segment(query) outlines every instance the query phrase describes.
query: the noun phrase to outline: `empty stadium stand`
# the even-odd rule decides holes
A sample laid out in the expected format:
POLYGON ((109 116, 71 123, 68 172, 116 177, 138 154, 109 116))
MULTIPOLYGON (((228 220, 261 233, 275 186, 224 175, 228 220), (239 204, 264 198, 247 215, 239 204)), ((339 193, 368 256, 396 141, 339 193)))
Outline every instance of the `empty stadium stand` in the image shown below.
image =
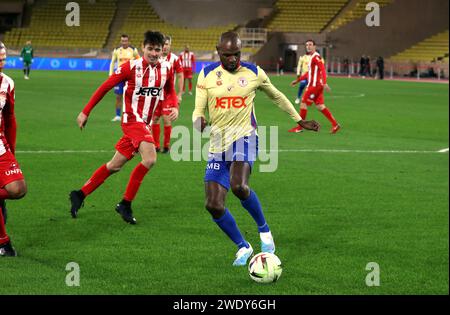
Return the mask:
MULTIPOLYGON (((372 0, 358 0, 350 3, 336 19, 332 22, 328 28, 329 32, 335 30, 352 21, 360 18, 368 14, 366 7, 367 3, 374 1, 372 0)), ((384 7, 392 2, 392 0, 377 0, 376 3, 379 4, 380 8, 384 7)))
POLYGON ((70 12, 66 10, 66 2, 58 0, 47 0, 46 2, 35 6, 33 10, 30 25, 26 28, 14 28, 5 34, 4 41, 9 43, 11 47, 20 47, 28 40, 32 41, 34 47, 39 48, 56 48, 60 47, 67 48, 95 48, 100 49, 105 45, 107 36, 109 32, 109 27, 113 18, 116 6, 116 0, 96 0, 94 4, 87 0, 76 0, 80 7, 80 26, 67 27, 66 22, 66 15, 70 12))
POLYGON ((433 61, 442 60, 448 63, 449 49, 449 30, 445 31, 437 34, 424 40, 401 52, 395 55, 390 58, 391 61, 416 61, 429 62, 433 61))
POLYGON ((278 0, 275 5, 277 11, 273 18, 268 23, 267 27, 270 31, 289 32, 304 32, 317 33, 321 32, 349 1, 347 0, 323 0, 309 1, 287 0, 278 0))
POLYGON ((198 29, 196 28, 187 28, 170 24, 162 20, 151 6, 146 0, 134 0, 132 3, 127 16, 121 28, 111 45, 110 49, 119 44, 120 40, 120 35, 124 33, 129 35, 132 43, 136 45, 142 40, 144 32, 150 29, 158 30, 165 34, 171 35, 173 41, 172 50, 177 53, 184 49, 185 45, 189 45, 190 49, 194 51, 203 51, 214 50, 220 34, 226 31, 235 29, 237 25, 233 24, 198 29))

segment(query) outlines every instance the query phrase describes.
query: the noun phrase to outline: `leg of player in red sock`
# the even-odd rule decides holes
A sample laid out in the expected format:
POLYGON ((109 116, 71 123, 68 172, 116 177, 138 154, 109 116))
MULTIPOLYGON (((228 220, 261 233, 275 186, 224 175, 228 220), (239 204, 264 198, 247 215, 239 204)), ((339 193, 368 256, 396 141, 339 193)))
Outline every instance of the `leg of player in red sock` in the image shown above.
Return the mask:
POLYGON ((152 132, 155 143, 155 148, 158 153, 160 150, 160 124, 158 119, 158 123, 153 123, 152 126, 152 132))
MULTIPOLYGON (((305 119, 306 121, 307 109, 307 105, 303 103, 300 106, 300 115, 304 121, 305 119)), ((302 132, 303 128, 302 127, 298 125, 298 126, 292 128, 287 132, 292 132, 297 133, 302 132)))
POLYGON ((317 107, 327 119, 331 122, 332 126, 331 133, 333 134, 337 132, 340 128, 340 126, 335 119, 329 110, 326 106, 322 104, 323 105, 317 105, 317 107))
POLYGON ((131 224, 136 224, 136 220, 133 216, 131 207, 131 203, 134 199, 145 176, 148 172, 151 167, 156 163, 156 153, 154 144, 149 142, 144 141, 139 144, 139 151, 143 160, 136 166, 132 172, 122 200, 116 207, 116 211, 121 215, 124 221, 131 224))
POLYGON ((117 151, 116 152, 112 159, 107 163, 103 165, 95 171, 92 175, 80 190, 75 190, 71 191, 69 195, 69 199, 71 203, 71 207, 70 211, 73 218, 76 218, 79 210, 82 206, 85 198, 97 189, 101 185, 102 185, 107 178, 114 173, 118 172, 122 167, 129 160, 124 155, 117 151))
POLYGON ((189 79, 189 94, 192 94, 192 79, 189 79))
POLYGON ((164 149, 163 153, 165 153, 169 152, 170 148, 170 139, 172 128, 172 126, 170 125, 165 125, 164 128, 164 149))

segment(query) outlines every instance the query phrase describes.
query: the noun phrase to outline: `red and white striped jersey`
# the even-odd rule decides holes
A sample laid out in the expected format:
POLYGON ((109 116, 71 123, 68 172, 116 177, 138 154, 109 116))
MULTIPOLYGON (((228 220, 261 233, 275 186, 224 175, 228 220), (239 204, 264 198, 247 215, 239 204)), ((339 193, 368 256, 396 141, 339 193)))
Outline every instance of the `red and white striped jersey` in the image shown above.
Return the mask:
POLYGON ((8 148, 14 155, 15 150, 16 138, 16 121, 14 111, 15 94, 14 85, 14 81, 8 76, 0 71, 0 156, 7 152, 8 148))
POLYGON ((166 57, 161 56, 160 62, 161 61, 168 61, 171 65, 175 72, 175 73, 179 73, 183 72, 183 68, 181 64, 180 58, 173 53, 170 52, 166 57))
POLYGON ((324 62, 318 52, 314 52, 311 57, 308 67, 308 72, 303 75, 302 78, 304 79, 308 78, 308 87, 310 86, 314 87, 319 86, 324 86, 326 83, 327 78, 326 74, 326 70, 324 64, 324 62))
POLYGON ((190 52, 183 51, 180 55, 180 59, 182 67, 185 69, 190 69, 194 70, 195 68, 195 58, 194 53, 189 51, 190 52))
POLYGON ((91 111, 107 92, 120 82, 125 82, 123 102, 123 109, 122 124, 138 122, 151 124, 152 120, 153 114, 159 102, 163 102, 169 107, 174 107, 178 108, 178 103, 174 87, 174 76, 173 69, 168 61, 158 62, 152 66, 142 57, 141 58, 129 61, 120 66, 97 90, 83 110, 86 115, 89 115, 91 111))

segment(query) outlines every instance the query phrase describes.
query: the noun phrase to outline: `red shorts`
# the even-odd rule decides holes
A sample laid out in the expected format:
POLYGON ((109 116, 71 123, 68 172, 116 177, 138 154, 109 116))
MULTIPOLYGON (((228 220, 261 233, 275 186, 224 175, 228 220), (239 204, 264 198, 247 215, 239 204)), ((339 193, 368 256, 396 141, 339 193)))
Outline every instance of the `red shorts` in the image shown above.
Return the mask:
POLYGON ((151 127, 143 123, 129 123, 125 124, 122 124, 122 129, 124 134, 122 138, 118 141, 115 147, 117 151, 124 155, 129 161, 137 153, 140 143, 144 141, 154 144, 154 139, 151 133, 151 127))
POLYGON ((185 79, 192 79, 193 75, 192 69, 186 68, 184 69, 183 70, 183 74, 185 79))
POLYGON ((9 150, 7 152, 0 156, 0 188, 2 188, 8 184, 15 181, 24 180, 24 177, 17 161, 13 154, 9 150))
POLYGON ((311 86, 306 89, 302 99, 302 103, 305 103, 309 106, 315 103, 316 105, 320 105, 324 104, 323 90, 323 86, 319 86, 313 87, 311 86))
POLYGON ((171 114, 172 111, 171 110, 172 106, 169 104, 163 104, 166 102, 160 101, 157 106, 154 112, 154 117, 160 117, 163 115, 167 115, 171 114))

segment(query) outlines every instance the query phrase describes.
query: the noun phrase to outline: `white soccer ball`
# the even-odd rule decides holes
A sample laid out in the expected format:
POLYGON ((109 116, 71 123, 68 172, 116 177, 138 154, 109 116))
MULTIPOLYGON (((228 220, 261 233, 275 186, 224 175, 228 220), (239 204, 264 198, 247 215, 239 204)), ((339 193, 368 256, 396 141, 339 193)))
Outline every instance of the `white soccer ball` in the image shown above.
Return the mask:
POLYGON ((250 261, 248 267, 250 278, 259 283, 271 283, 277 281, 281 275, 282 271, 281 262, 279 258, 275 255, 270 253, 263 252, 255 255, 250 261))

